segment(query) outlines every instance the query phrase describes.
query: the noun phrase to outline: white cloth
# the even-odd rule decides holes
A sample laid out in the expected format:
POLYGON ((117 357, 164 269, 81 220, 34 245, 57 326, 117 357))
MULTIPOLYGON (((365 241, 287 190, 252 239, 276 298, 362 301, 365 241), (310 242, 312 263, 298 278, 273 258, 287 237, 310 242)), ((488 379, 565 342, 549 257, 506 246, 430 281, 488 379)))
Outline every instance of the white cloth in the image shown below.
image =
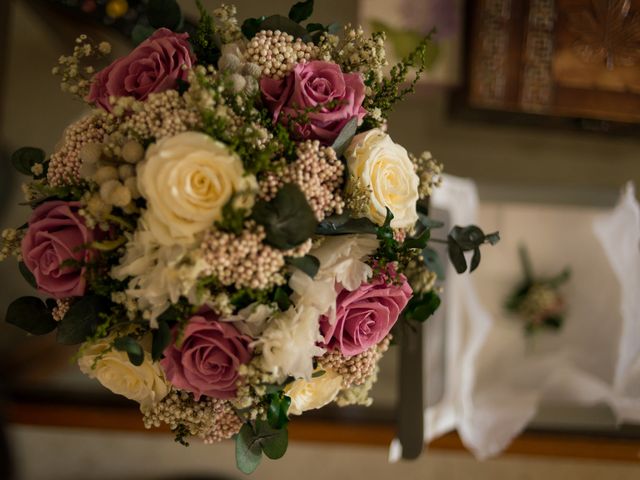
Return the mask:
MULTIPOLYGON (((513 207, 511 214, 506 208, 495 215, 497 225, 480 225, 484 228, 505 227, 500 246, 483 248, 483 262, 478 273, 458 275, 449 267, 444 297, 446 316, 444 390, 441 400, 425 409, 425 442, 457 428, 464 444, 479 458, 488 458, 501 452, 532 420, 542 402, 583 405, 608 404, 620 421, 640 422, 640 296, 636 295, 640 288, 640 210, 630 185, 614 210, 606 213, 593 209, 570 208, 565 212, 553 207, 513 207), (559 333, 541 333, 525 339, 521 324, 505 315, 502 305, 505 295, 521 277, 516 255, 517 243, 526 239, 536 267, 542 266, 540 273, 555 274, 567 265, 572 268, 573 277, 564 289, 570 307, 564 328, 559 333), (544 256, 551 256, 545 266, 544 256)), ((475 185, 470 181, 448 176, 432 200, 432 206, 449 211, 451 223, 463 226, 478 222, 478 200, 475 185)), ((426 380, 442 373, 426 368, 426 380)), ((429 361, 429 348, 427 343, 427 366, 435 364, 429 361)))

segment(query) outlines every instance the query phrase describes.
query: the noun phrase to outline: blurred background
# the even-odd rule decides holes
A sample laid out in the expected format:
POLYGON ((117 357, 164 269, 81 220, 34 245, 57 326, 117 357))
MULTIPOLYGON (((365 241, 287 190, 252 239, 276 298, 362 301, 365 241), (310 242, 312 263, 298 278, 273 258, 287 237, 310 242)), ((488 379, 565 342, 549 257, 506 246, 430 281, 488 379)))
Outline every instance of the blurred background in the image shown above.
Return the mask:
MULTIPOLYGON (((470 278, 447 271, 442 286, 446 305, 422 332, 422 348, 410 355, 396 347, 385 358, 372 409, 330 409, 292 424, 290 449, 284 460, 262 464, 254 478, 346 478, 537 479, 640 479, 640 348, 640 309, 633 300, 640 285, 638 250, 640 211, 630 182, 640 182, 640 0, 317 0, 313 21, 362 24, 369 31, 384 29, 388 34, 390 60, 402 58, 422 36, 436 27, 435 42, 429 56, 429 73, 418 83, 416 94, 395 108, 388 129, 394 140, 416 154, 428 149, 449 174, 434 201, 434 214, 449 223, 477 223, 488 231, 501 230, 502 243, 483 250, 484 264, 470 278), (572 276, 555 291, 565 308, 562 326, 526 333, 527 318, 506 310, 504 304, 525 278, 517 249, 525 246, 536 278, 550 279, 567 267, 572 276), (403 456, 393 439, 412 429, 401 412, 413 411, 418 435, 430 446, 418 460, 388 463, 403 456), (407 370, 418 369, 420 379, 406 395, 407 370)), ((142 479, 241 478, 235 471, 233 444, 181 446, 173 443, 169 433, 146 433, 134 404, 117 398, 81 374, 70 359, 75 352, 47 337, 27 338, 23 332, 1 322, 0 335, 0 414, 6 421, 6 456, 0 454, 0 479, 142 479)), ((0 227, 19 226, 29 213, 22 201, 19 175, 10 167, 9 153, 24 145, 53 151, 64 127, 82 115, 84 106, 61 92, 50 70, 81 33, 112 42, 114 59, 132 49, 131 31, 144 15, 144 0, 1 0, 0 13, 0 227)), ((15 296, 32 294, 12 261, 0 263, 0 313, 15 296)), ((291 0, 235 0, 240 18, 288 12, 291 0)), ((179 0, 187 21, 197 19, 195 1, 179 0)), ((218 7, 218 0, 202 0, 207 9, 218 7)))

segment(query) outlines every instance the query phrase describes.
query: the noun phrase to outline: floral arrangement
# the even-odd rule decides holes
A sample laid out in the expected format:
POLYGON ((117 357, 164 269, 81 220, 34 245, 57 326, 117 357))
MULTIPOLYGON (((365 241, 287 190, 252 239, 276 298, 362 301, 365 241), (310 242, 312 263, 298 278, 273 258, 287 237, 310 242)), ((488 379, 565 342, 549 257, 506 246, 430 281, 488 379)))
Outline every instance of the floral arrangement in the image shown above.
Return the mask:
MULTIPOLYGON (((428 37, 387 76, 383 32, 366 37, 362 30, 308 23, 314 0, 295 3, 287 17, 277 15, 238 22, 233 6, 222 6, 210 14, 201 7, 201 18, 194 33, 179 32, 180 10, 174 2, 164 0, 148 35, 131 53, 98 70, 93 63, 110 53, 110 45, 79 36, 72 55, 61 57, 53 73, 61 77, 62 88, 91 106, 89 114, 66 128, 61 143, 51 155, 31 146, 19 150, 11 157, 16 169, 32 178, 23 188, 33 212, 24 226, 2 232, 1 257, 16 255, 22 275, 47 299, 32 296, 18 299, 7 308, 7 321, 37 336, 55 331, 61 344, 79 344, 77 359, 80 369, 112 391, 139 403, 146 428, 167 424, 182 444, 191 436, 210 442, 236 437, 238 467, 245 472, 254 471, 263 455, 277 459, 286 452, 288 418, 331 403, 368 405, 379 362, 400 324, 426 320, 438 307, 436 255, 429 242, 432 229, 442 226, 427 216, 427 198, 438 184, 442 167, 427 153, 413 157, 386 133, 387 115, 395 103, 409 93, 422 72, 428 37)), ((468 270, 464 252, 474 252, 470 270, 478 267, 480 245, 499 240, 474 226, 454 228, 445 241, 458 272, 468 270)))
POLYGON ((527 249, 521 245, 519 252, 523 270, 524 278, 515 288, 508 297, 505 306, 507 311, 517 316, 523 323, 525 332, 529 335, 541 330, 558 330, 562 327, 567 311, 566 301, 560 290, 561 286, 570 279, 570 270, 566 268, 556 276, 549 278, 535 278, 527 249))

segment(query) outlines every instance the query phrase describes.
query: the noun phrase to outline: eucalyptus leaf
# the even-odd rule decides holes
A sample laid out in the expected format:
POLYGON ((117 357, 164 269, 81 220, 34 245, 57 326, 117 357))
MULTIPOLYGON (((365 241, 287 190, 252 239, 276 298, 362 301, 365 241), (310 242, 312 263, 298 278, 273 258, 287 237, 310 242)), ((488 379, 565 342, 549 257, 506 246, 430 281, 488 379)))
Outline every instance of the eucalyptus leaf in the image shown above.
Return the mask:
POLYGON ((419 322, 423 322, 433 315, 433 313, 437 310, 441 303, 441 298, 433 291, 418 294, 411 298, 403 314, 405 319, 419 322))
POLYGON ((122 351, 127 353, 129 360, 134 366, 139 366, 143 364, 144 358, 144 351, 138 342, 133 338, 129 336, 117 338, 113 343, 113 345, 118 351, 122 351))
POLYGON ((289 34, 296 38, 300 38, 306 42, 310 40, 307 30, 302 26, 289 18, 279 15, 273 15, 266 18, 260 25, 260 30, 269 30, 273 31, 278 30, 289 34))
POLYGON ((275 292, 274 296, 274 300, 277 304, 279 309, 282 311, 288 310, 291 305, 291 301, 288 294, 286 292, 282 287, 278 287, 275 292))
POLYGON ((421 249, 421 250, 425 248, 430 237, 430 229, 425 229, 418 237, 410 237, 406 238, 403 244, 404 248, 417 249, 421 249))
POLYGON ((314 256, 308 254, 302 257, 285 257, 286 263, 295 267, 302 271, 306 274, 313 279, 316 275, 320 267, 320 263, 319 259, 314 256))
POLYGON ((12 302, 9 306, 5 318, 7 322, 24 330, 33 335, 43 335, 49 333, 55 329, 58 324, 53 318, 49 310, 43 301, 36 297, 28 296, 19 298, 12 302))
POLYGON ((441 262, 440 257, 436 251, 430 247, 426 247, 422 252, 423 257, 425 266, 431 271, 435 273, 440 281, 445 279, 445 271, 441 262))
POLYGON ((268 202, 263 200, 257 201, 253 209, 252 218, 258 223, 264 226, 266 231, 266 243, 281 250, 289 250, 301 244, 313 235, 316 229, 317 221, 313 212, 307 201, 305 196, 296 184, 291 183, 283 186, 277 193, 275 198, 268 202))
POLYGON ((264 16, 257 18, 249 18, 244 21, 241 27, 241 31, 247 39, 252 39, 262 28, 263 21, 267 18, 264 16))
POLYGON ((151 349, 152 359, 155 361, 161 359, 163 353, 170 343, 171 339, 171 331, 169 325, 164 321, 159 321, 157 329, 153 330, 152 337, 152 351, 151 349))
POLYGON ((289 12, 288 17, 293 21, 299 23, 308 19, 312 15, 314 7, 314 0, 307 0, 296 3, 292 6, 289 12))
POLYGON ((418 215, 420 223, 426 228, 431 229, 436 229, 444 226, 444 223, 440 221, 429 218, 426 214, 419 212, 418 211, 418 215))
POLYGON ((164 27, 175 31, 181 24, 183 19, 181 9, 176 0, 149 0, 147 7, 147 15, 150 25, 156 29, 164 27))
POLYGON ((262 455, 262 448, 250 424, 244 424, 237 435, 235 443, 236 463, 238 469, 244 473, 247 474, 254 472, 260 463, 262 455))
POLYGON ((288 410, 290 406, 291 400, 289 397, 276 393, 278 394, 271 394, 269 406, 267 410, 267 420, 270 426, 275 429, 282 429, 288 422, 288 410))
POLYGON ((334 215, 326 218, 320 223, 316 229, 316 234, 329 236, 334 235, 356 234, 360 233, 365 234, 376 234, 378 226, 366 218, 350 218, 347 212, 340 215, 334 215))
POLYGON ((347 149, 351 143, 356 133, 358 126, 358 117, 354 115, 345 125, 340 132, 338 136, 332 145, 333 150, 335 151, 338 158, 343 156, 344 153, 347 149))
POLYGON ((485 236, 485 241, 492 245, 496 245, 500 241, 500 237, 499 232, 494 232, 485 236))
POLYGON ((481 253, 479 247, 476 247, 473 252, 474 252, 471 261, 469 269, 469 272, 474 272, 472 271, 476 270, 480 263, 481 259, 481 253))
POLYGON ((24 279, 28 282, 30 286, 36 289, 37 289, 37 284, 35 278, 33 274, 28 268, 24 262, 19 262, 18 267, 20 272, 24 279))
POLYGON ((270 426, 268 422, 261 420, 256 420, 256 434, 258 437, 262 450, 267 457, 271 459, 277 459, 282 457, 286 452, 288 445, 288 432, 286 427, 279 429, 275 429, 270 426))
POLYGON ((131 33, 131 38, 133 42, 136 46, 143 42, 153 34, 155 30, 153 27, 139 23, 139 24, 135 25, 131 33))
POLYGON ((11 163, 18 172, 28 176, 33 176, 32 169, 33 166, 39 163, 43 163, 46 157, 45 152, 39 148, 31 147, 22 147, 14 152, 11 157, 11 163))
POLYGON ((89 337, 95 333, 98 319, 98 314, 106 309, 108 305, 107 301, 102 297, 94 295, 90 295, 82 297, 76 302, 72 304, 64 318, 59 323, 57 334, 57 341, 62 344, 69 345, 78 344, 83 342, 89 337))
POLYGON ((464 273, 467 269, 467 263, 462 249, 456 242, 449 238, 448 245, 448 250, 449 258, 458 274, 464 273))

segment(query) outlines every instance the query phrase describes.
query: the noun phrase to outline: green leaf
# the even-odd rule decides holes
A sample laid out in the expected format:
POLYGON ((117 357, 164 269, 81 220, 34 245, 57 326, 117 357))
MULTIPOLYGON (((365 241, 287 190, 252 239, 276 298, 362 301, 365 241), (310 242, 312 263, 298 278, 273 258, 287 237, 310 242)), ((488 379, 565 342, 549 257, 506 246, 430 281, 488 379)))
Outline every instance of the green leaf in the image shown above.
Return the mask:
POLYGON ((36 289, 37 289, 37 284, 34 276, 30 270, 28 268, 24 262, 20 262, 18 265, 19 270, 24 279, 29 283, 29 285, 36 289))
POLYGON ((449 257, 457 273, 461 274, 465 272, 467 268, 467 263, 462 248, 453 240, 449 237, 448 246, 448 251, 449 257))
POLYGON ((182 12, 179 5, 176 0, 149 0, 147 8, 147 15, 150 25, 156 29, 164 27, 175 31, 182 23, 182 12))
POLYGON ((473 254, 470 265, 469 271, 470 273, 476 270, 480 263, 481 257, 481 253, 479 247, 476 247, 473 254))
POLYGON ((485 236, 485 241, 492 245, 496 245, 500 241, 500 237, 499 232, 494 232, 485 236))
POLYGON ((421 293, 412 297, 404 311, 404 319, 420 322, 426 321, 439 307, 441 303, 441 298, 433 291, 421 293))
POLYGON ((350 217, 346 212, 340 215, 334 215, 326 218, 320 223, 316 229, 316 234, 329 236, 334 235, 357 234, 357 233, 372 234, 376 234, 378 226, 366 218, 359 218, 355 219, 350 217))
POLYGON ((267 457, 271 459, 279 459, 285 454, 288 446, 288 432, 286 428, 278 429, 273 429, 268 422, 261 420, 256 420, 256 433, 259 438, 262 450, 267 457))
POLYGON ((144 351, 138 342, 133 338, 129 336, 117 338, 113 343, 116 350, 126 352, 128 356, 130 362, 135 366, 140 366, 144 361, 144 351))
POLYGON ((107 301, 102 297, 90 295, 81 298, 71 306, 68 312, 59 324, 57 334, 57 341, 62 344, 68 345, 72 345, 84 342, 89 337, 95 333, 99 313, 104 312, 108 305, 107 301))
POLYGON ((22 147, 14 152, 11 157, 12 164, 17 171, 25 175, 33 176, 32 167, 38 163, 43 163, 46 157, 45 152, 39 148, 29 147, 22 147))
POLYGON ((36 297, 29 296, 18 298, 9 305, 5 318, 7 322, 24 330, 33 335, 43 335, 49 333, 55 329, 58 324, 53 318, 49 310, 43 301, 36 297))
POLYGON ((261 460, 261 455, 262 451, 261 446, 250 424, 244 424, 236 436, 235 447, 237 468, 245 474, 249 474, 255 471, 261 460))
POLYGON ((314 256, 310 255, 306 255, 302 257, 285 257, 286 263, 295 267, 307 274, 307 275, 313 279, 316 275, 320 267, 320 261, 314 256))
POLYGON ((291 400, 289 397, 276 393, 278 394, 269 394, 270 402, 267 411, 267 420, 270 426, 275 429, 282 429, 288 422, 288 410, 290 406, 291 400))
POLYGON ((137 46, 153 34, 155 30, 153 27, 140 23, 135 25, 131 33, 131 38, 135 46, 137 46))
POLYGON ((302 22, 306 20, 312 15, 314 7, 314 0, 306 0, 297 3, 292 6, 289 12, 288 17, 293 21, 298 23, 302 22))
POLYGON ((312 373, 312 378, 318 378, 326 374, 326 371, 324 370, 317 370, 312 373))
POLYGON ((250 40, 260 31, 262 30, 262 24, 266 18, 265 16, 262 16, 258 18, 249 18, 244 21, 241 27, 241 30, 245 37, 250 40))
POLYGON ((419 236, 415 237, 410 237, 406 239, 403 244, 403 248, 414 249, 419 249, 421 250, 425 248, 430 237, 430 230, 426 227, 419 236))
POLYGON ((333 144, 332 147, 335 151, 338 158, 342 156, 349 146, 353 139, 356 133, 358 126, 358 118, 359 117, 355 116, 347 122, 340 132, 333 144))
POLYGON ((158 322, 169 322, 167 323, 176 322, 182 320, 180 310, 173 305, 171 305, 161 314, 160 314, 158 318, 158 322))
POLYGON ((291 301, 286 291, 281 287, 277 287, 275 291, 274 297, 274 301, 277 303, 278 307, 281 311, 286 311, 291 305, 291 301))
POLYGON ((306 29, 308 33, 320 32, 324 32, 326 30, 324 25, 320 23, 310 23, 306 25, 306 29))
POLYGON ((278 30, 290 34, 295 38, 299 38, 305 41, 309 41, 309 37, 308 33, 304 27, 288 18, 280 15, 273 15, 266 18, 260 25, 260 30, 271 30, 273 31, 278 30))
POLYGON ((267 457, 274 460, 281 458, 285 454, 288 447, 288 432, 286 428, 276 431, 276 434, 267 438, 262 441, 262 450, 267 457))
POLYGON ((266 243, 281 250, 289 250, 301 244, 314 234, 317 223, 315 216, 308 203, 305 196, 297 185, 291 183, 283 186, 277 193, 275 198, 268 202, 261 200, 256 203, 253 210, 252 217, 256 222, 264 226, 266 231, 266 243))
POLYGON ((164 351, 170 343, 171 339, 171 331, 167 323, 163 321, 158 321, 158 329, 153 330, 152 337, 152 350, 151 352, 153 361, 157 361, 161 358, 164 351))

